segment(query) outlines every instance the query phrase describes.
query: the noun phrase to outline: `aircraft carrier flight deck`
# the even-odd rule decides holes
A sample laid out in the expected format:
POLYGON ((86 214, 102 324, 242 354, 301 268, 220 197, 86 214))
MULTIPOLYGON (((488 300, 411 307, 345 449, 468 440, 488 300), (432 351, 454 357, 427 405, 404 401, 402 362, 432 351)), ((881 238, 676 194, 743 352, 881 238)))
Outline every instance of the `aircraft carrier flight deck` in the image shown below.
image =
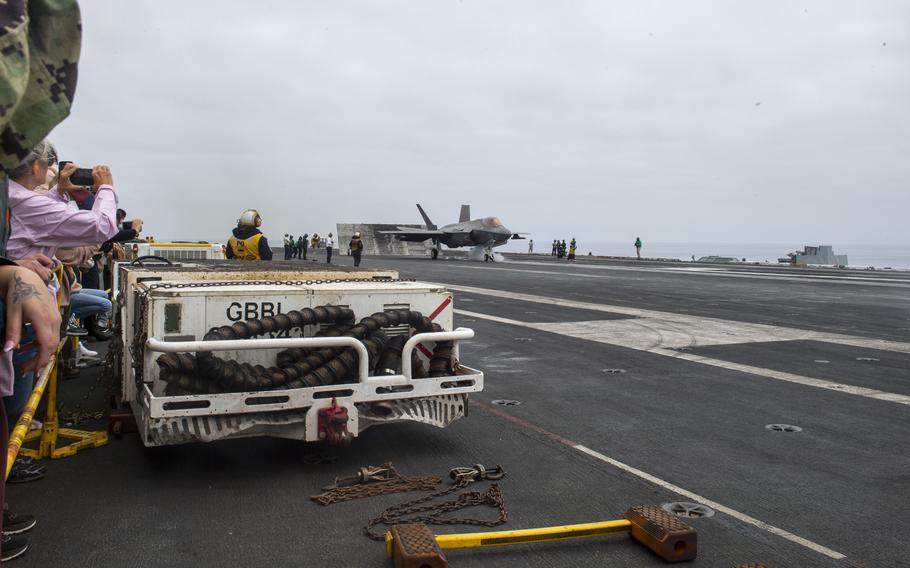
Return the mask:
MULTIPOLYGON (((363 525, 387 506, 419 495, 402 493, 321 506, 309 500, 323 487, 366 466, 391 462, 402 474, 445 476, 452 467, 499 464, 508 475, 498 482, 509 520, 499 527, 433 526, 437 534, 551 526, 619 518, 632 505, 698 504, 684 521, 699 531, 698 556, 689 566, 728 567, 758 562, 770 567, 910 567, 910 273, 578 259, 574 264, 547 256, 507 255, 507 263, 476 263, 445 254, 437 260, 409 257, 365 257, 363 267, 400 270, 402 277, 444 284, 454 292, 455 325, 473 328, 477 335, 461 345, 461 360, 485 373, 485 389, 471 397, 468 416, 443 430, 412 422, 368 429, 343 449, 267 437, 146 449, 132 433, 101 447, 49 463, 44 481, 7 487, 7 500, 14 509, 19 502, 40 520, 30 536, 35 546, 15 563, 21 567, 72 566, 308 566, 389 567, 384 545, 363 537, 363 525)), ((652 567, 664 563, 629 537, 610 536, 528 545, 445 552, 452 567, 652 567)), ((64 409, 104 410, 108 386, 93 369, 62 385, 64 409)), ((497 510, 480 506, 458 511, 452 516, 492 519, 497 510)), ((351 264, 350 256, 337 255, 336 264, 351 264)), ((489 481, 466 489, 486 492, 489 481)))

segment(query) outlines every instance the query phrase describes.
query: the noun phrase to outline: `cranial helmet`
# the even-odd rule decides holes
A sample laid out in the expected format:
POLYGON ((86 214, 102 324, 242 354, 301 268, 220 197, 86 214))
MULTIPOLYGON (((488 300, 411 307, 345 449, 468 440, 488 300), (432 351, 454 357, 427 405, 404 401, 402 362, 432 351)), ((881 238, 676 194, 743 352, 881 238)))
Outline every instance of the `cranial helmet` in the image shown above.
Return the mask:
POLYGON ((238 226, 248 226, 259 227, 261 224, 261 217, 258 211, 254 209, 248 209, 243 212, 238 222, 238 226))
POLYGON ((354 235, 354 237, 360 238, 360 232, 355 232, 354 235))

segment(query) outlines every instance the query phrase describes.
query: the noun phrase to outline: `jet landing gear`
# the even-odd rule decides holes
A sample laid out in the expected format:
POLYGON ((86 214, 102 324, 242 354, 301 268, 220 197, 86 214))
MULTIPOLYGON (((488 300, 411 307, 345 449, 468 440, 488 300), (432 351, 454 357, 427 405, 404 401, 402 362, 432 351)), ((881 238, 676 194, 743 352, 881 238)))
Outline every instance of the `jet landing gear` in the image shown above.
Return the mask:
POLYGON ((487 246, 483 248, 484 256, 484 262, 495 262, 495 260, 493 254, 492 247, 487 246))
POLYGON ((436 260, 438 257, 438 252, 439 254, 438 248, 436 248, 434 247, 431 251, 430 255, 432 260, 436 260))

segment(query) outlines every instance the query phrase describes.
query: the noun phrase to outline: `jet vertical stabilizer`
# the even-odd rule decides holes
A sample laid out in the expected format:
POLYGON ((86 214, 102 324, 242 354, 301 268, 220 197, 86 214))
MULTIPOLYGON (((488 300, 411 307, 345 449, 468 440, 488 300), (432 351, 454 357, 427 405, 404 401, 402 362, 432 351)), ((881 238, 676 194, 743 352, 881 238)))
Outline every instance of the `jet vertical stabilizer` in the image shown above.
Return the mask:
POLYGON ((437 226, 434 224, 432 222, 421 206, 420 204, 416 204, 418 209, 425 222, 427 230, 436 230, 437 226))
POLYGON ((467 222, 471 220, 470 217, 470 205, 466 205, 462 204, 461 207, 459 219, 459 223, 467 222))

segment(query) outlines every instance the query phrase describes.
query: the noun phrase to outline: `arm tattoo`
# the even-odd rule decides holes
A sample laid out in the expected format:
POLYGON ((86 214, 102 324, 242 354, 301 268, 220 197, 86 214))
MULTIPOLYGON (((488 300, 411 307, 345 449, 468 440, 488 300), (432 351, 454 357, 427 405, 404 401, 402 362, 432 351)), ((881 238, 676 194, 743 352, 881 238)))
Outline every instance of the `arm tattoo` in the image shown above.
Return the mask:
POLYGON ((15 281, 15 285, 12 303, 14 304, 24 302, 30 299, 38 297, 38 293, 34 286, 31 284, 24 282, 20 276, 16 275, 14 277, 15 281))

